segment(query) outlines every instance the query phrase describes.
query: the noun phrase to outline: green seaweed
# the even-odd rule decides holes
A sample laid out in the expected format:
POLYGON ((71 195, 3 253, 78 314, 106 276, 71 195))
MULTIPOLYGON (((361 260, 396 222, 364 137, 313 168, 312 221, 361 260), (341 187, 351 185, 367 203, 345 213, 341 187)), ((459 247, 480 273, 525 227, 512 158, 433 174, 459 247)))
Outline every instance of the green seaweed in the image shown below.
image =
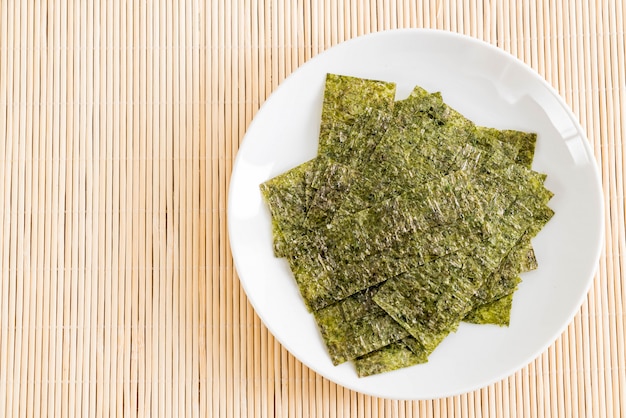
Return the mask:
POLYGON ((428 356, 425 354, 417 354, 402 341, 397 341, 386 346, 380 349, 367 354, 358 358, 354 361, 356 372, 359 377, 364 377, 391 371, 428 362, 428 356))
POLYGON ((520 280, 519 273, 538 267, 530 239, 554 216, 547 203, 553 194, 543 186, 546 176, 531 170, 537 136, 532 133, 477 126, 443 102, 440 93, 430 94, 417 86, 406 100, 394 102, 395 86, 390 83, 329 74, 326 79, 317 157, 261 185, 262 192, 270 210, 275 254, 288 260, 304 301, 315 317, 334 364, 353 359, 360 377, 428 361, 427 357, 448 334, 455 331, 461 321, 508 325, 513 294, 520 280))
MULTIPOLYGON (((334 74, 327 74, 324 88, 318 149, 318 158, 306 175, 305 195, 307 208, 321 204, 328 208, 329 204, 324 202, 331 196, 336 196, 336 193, 326 191, 324 187, 333 184, 333 178, 321 180, 328 172, 324 169, 329 162, 333 162, 354 167, 367 159, 388 127, 395 102, 395 83, 386 82, 334 74)), ((348 183, 339 178, 339 185, 348 183)), ((315 224, 316 217, 312 217, 310 224, 315 224)), ((314 211, 320 217, 322 210, 314 211)))
POLYGON ((278 257, 284 257, 291 253, 291 245, 294 239, 305 234, 307 230, 304 226, 306 217, 305 196, 305 173, 314 165, 314 160, 310 160, 261 184, 260 189, 263 197, 270 211, 272 221, 273 243, 274 254, 278 257))
POLYGON ((315 318, 334 364, 339 364, 374 351, 407 336, 408 332, 397 323, 372 300, 372 296, 376 293, 378 287, 372 287, 351 296, 337 303, 314 312, 315 318))
POLYGON ((501 326, 509 326, 510 320, 510 316, 513 300, 513 292, 505 295, 488 303, 476 307, 464 317, 463 321, 470 323, 483 325, 490 324, 501 326))
POLYGON ((440 335, 450 332, 474 307, 473 298, 490 274, 498 268, 506 256, 524 234, 529 224, 533 223, 536 211, 544 208, 542 197, 535 195, 524 194, 517 197, 505 212, 505 216, 485 219, 487 233, 482 242, 469 251, 463 251, 443 257, 416 269, 388 280, 382 285, 373 300, 378 304, 398 322, 429 351, 434 349, 441 340, 440 335))
POLYGON ((369 112, 375 120, 378 116, 374 110, 393 109, 395 96, 395 83, 381 81, 334 74, 327 74, 325 82, 320 128, 318 154, 328 154, 334 157, 348 154, 347 150, 352 149, 349 137, 356 123, 362 115, 369 112))

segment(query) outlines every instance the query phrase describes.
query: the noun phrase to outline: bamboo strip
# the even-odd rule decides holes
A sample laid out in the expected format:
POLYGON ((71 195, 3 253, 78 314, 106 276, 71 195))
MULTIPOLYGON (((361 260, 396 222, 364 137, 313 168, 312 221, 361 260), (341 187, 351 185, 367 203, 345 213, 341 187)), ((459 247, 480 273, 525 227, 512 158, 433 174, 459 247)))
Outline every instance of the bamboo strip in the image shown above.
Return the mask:
POLYGON ((106 203, 106 226, 104 232, 106 236, 105 271, 104 322, 105 329, 104 360, 103 416, 110 416, 111 412, 116 413, 115 396, 115 389, 117 385, 115 372, 117 340, 117 309, 113 304, 112 294, 117 294, 117 280, 113 280, 118 276, 117 267, 117 243, 116 238, 119 234, 119 223, 113 220, 119 217, 119 194, 114 192, 114 185, 119 183, 119 177, 113 175, 119 171, 113 162, 119 161, 119 144, 114 144, 113 88, 113 77, 115 65, 113 61, 113 2, 102 2, 103 29, 106 35, 105 55, 102 61, 103 94, 106 93, 103 106, 106 110, 102 126, 105 130, 102 140, 102 145, 105 149, 106 173, 106 193, 102 201, 106 203), (118 213, 116 218, 114 211, 118 213))
POLYGON ((139 150, 139 200, 139 237, 140 243, 138 268, 139 290, 139 303, 136 328, 136 343, 142 355, 138 360, 138 368, 137 377, 138 381, 137 408, 138 416, 147 416, 151 413, 149 403, 150 395, 148 387, 152 378, 149 367, 152 353, 151 304, 152 288, 150 279, 152 271, 151 266, 152 228, 149 221, 153 215, 152 208, 152 190, 150 186, 153 159, 151 137, 148 131, 149 127, 147 113, 152 111, 152 103, 148 101, 147 85, 152 85, 151 73, 147 64, 152 58, 147 56, 152 51, 148 48, 147 29, 147 4, 135 8, 136 42, 139 47, 135 52, 134 59, 138 70, 135 74, 136 86, 135 105, 136 134, 139 138, 138 146, 139 150))
MULTIPOLYGON (((0 172, 4 176, 0 183, 0 223, 4 232, 8 230, 10 210, 7 185, 10 178, 9 173, 10 162, 6 155, 10 153, 6 150, 10 144, 9 140, 11 137, 9 129, 11 118, 8 111, 12 105, 9 100, 8 86, 12 85, 8 80, 12 79, 12 60, 8 60, 10 40, 9 36, 13 32, 8 30, 10 20, 8 16, 11 11, 6 2, 1 2, 0 7, 0 102, 0 172)), ((0 259, 2 263, 0 267, 2 281, 0 287, 0 393, 8 393, 8 341, 9 323, 8 319, 9 291, 9 281, 8 276, 9 268, 5 254, 7 250, 8 234, 4 234, 3 238, 0 242, 0 259)), ((7 401, 7 396, 0 396, 0 413, 6 413, 7 401)))
POLYGON ((205 132, 204 124, 200 117, 205 113, 200 104, 205 100, 202 96, 204 88, 201 53, 201 31, 200 20, 192 18, 201 14, 200 2, 194 1, 189 19, 194 21, 191 40, 192 50, 193 82, 192 86, 193 114, 192 122, 193 136, 193 165, 191 173, 193 192, 192 198, 193 204, 194 222, 191 226, 192 230, 192 248, 193 276, 191 290, 192 307, 191 311, 192 317, 192 372, 191 417, 200 417, 201 393, 204 388, 201 383, 203 377, 202 370, 202 358, 207 355, 199 349, 201 342, 200 333, 204 331, 205 325, 201 319, 200 296, 205 289, 200 281, 204 279, 203 274, 204 256, 204 235, 206 226, 204 222, 203 205, 203 169, 201 162, 204 158, 204 151, 201 144, 204 138, 205 132))
POLYGON ((134 149, 135 138, 133 134, 133 127, 134 121, 132 108, 134 84, 132 58, 132 50, 127 46, 131 45, 132 33, 132 2, 121 2, 120 7, 120 19, 121 33, 120 46, 121 60, 120 64, 121 80, 121 117, 122 163, 125 167, 123 182, 126 184, 125 195, 122 208, 125 216, 124 230, 122 234, 124 259, 123 270, 123 283, 124 305, 121 314, 124 319, 121 323, 123 328, 122 363, 122 408, 124 416, 129 417, 136 414, 136 407, 135 390, 132 378, 134 370, 134 366, 131 355, 133 351, 132 338, 133 308, 135 304, 134 291, 136 280, 134 266, 137 242, 133 239, 136 222, 134 217, 135 209, 135 199, 138 194, 135 178, 134 149))
POLYGON ((140 52, 144 49, 140 40, 141 20, 139 2, 131 2, 129 6, 129 13, 133 16, 129 19, 129 24, 132 28, 132 50, 132 91, 131 107, 132 111, 132 138, 133 194, 132 205, 133 223, 132 240, 133 244, 132 259, 132 282, 131 287, 132 297, 130 329, 130 379, 131 387, 130 402, 131 416, 136 417, 141 411, 140 407, 143 402, 144 392, 144 383, 145 339, 145 285, 144 274, 146 237, 145 218, 146 196, 144 179, 146 178, 145 131, 145 126, 141 126, 140 113, 140 108, 144 102, 140 97, 142 79, 145 80, 145 75, 141 74, 140 52))
POLYGON ((209 341, 207 328, 208 324, 207 293, 208 289, 207 282, 209 276, 207 263, 210 259, 207 254, 208 248, 207 244, 208 228, 207 222, 208 214, 207 193, 208 183, 207 162, 210 157, 207 150, 207 123, 210 106, 206 106, 208 94, 207 72, 210 67, 209 62, 211 55, 206 53, 207 37, 208 5, 200 3, 201 11, 200 15, 199 45, 199 123, 199 203, 200 219, 198 231, 199 246, 198 244, 199 259, 198 308, 198 345, 199 367, 199 416, 203 417, 209 414, 209 402, 211 390, 210 363, 208 345, 209 341))
POLYGON ((181 131, 182 106, 184 102, 183 93, 181 87, 181 67, 183 59, 183 46, 181 40, 182 23, 180 10, 181 2, 177 1, 172 5, 173 13, 173 27, 172 31, 173 45, 172 100, 171 104, 172 108, 173 127, 172 162, 173 170, 171 174, 172 184, 172 223, 168 231, 172 238, 171 242, 172 264, 172 301, 171 310, 167 310, 169 315, 168 322, 171 331, 172 347, 172 415, 177 416, 184 416, 184 400, 180 399, 182 394, 181 387, 184 383, 184 352, 181 353, 179 342, 184 339, 185 330, 181 328, 177 322, 181 317, 180 295, 183 278, 181 262, 181 246, 184 252, 183 226, 185 217, 184 209, 184 181, 181 174, 181 157, 184 153, 184 136, 181 131))
POLYGON ((97 378, 98 353, 97 347, 99 332, 97 315, 99 302, 98 284, 99 270, 98 258, 99 244, 98 225, 105 221, 100 216, 98 205, 98 173, 97 168, 99 164, 98 145, 97 139, 99 131, 97 123, 96 106, 94 102, 94 93, 97 88, 97 54, 94 48, 97 31, 95 27, 95 6, 92 2, 87 5, 86 18, 87 35, 86 42, 86 104, 86 153, 88 161, 86 187, 87 194, 86 219, 87 225, 86 230, 87 252, 86 265, 88 266, 89 288, 87 292, 89 300, 87 310, 89 329, 86 338, 89 349, 88 362, 88 372, 85 376, 86 383, 84 393, 86 405, 81 416, 96 416, 97 399, 96 395, 99 384, 97 378))
MULTIPOLYGON (((61 353, 61 374, 62 378, 61 393, 61 413, 67 415, 73 414, 74 396, 75 390, 72 379, 73 369, 71 365, 73 341, 72 313, 73 275, 73 240, 75 228, 74 221, 74 154, 74 149, 78 146, 72 141, 63 140, 61 158, 65 163, 62 169, 65 186, 65 191, 62 195, 63 202, 62 211, 64 246, 63 244, 62 272, 63 278, 61 311, 60 309, 62 332, 61 353)), ((68 1, 62 4, 61 19, 62 30, 61 35, 63 44, 67 45, 67 50, 61 64, 61 94, 66 104, 62 107, 61 126, 61 138, 73 137, 74 127, 74 102, 73 29, 73 9, 68 1)))
MULTIPOLYGON (((8 365, 7 406, 7 415, 13 414, 13 410, 18 407, 17 402, 19 394, 19 379, 16 375, 16 370, 19 366, 21 351, 17 345, 19 340, 18 316, 21 296, 19 290, 17 259, 17 241, 19 237, 18 224, 18 197, 19 133, 20 74, 23 74, 20 57, 20 47, 14 49, 14 57, 17 74, 14 80, 13 91, 13 109, 12 128, 8 133, 8 139, 12 143, 11 152, 10 177, 11 182, 10 189, 10 211, 8 215, 10 222, 10 235, 12 239, 7 243, 8 253, 7 264, 10 268, 6 279, 13 282, 10 288, 9 301, 9 322, 10 326, 8 339, 9 347, 14 347, 15 354, 9 357, 8 365)), ((19 5, 15 5, 16 24, 14 28, 16 42, 19 46, 21 23, 19 5)))
POLYGON ((44 318, 43 325, 42 370, 42 387, 41 414, 45 417, 51 404, 52 380, 49 375, 53 368, 50 362, 50 358, 53 324, 51 303, 53 292, 52 282, 55 276, 54 260, 51 256, 52 229, 52 190, 53 168, 54 164, 52 143, 53 119, 52 103, 54 98, 53 82, 54 78, 54 57, 53 50, 54 46, 53 15, 53 10, 46 9, 47 47, 44 53, 45 70, 46 74, 42 90, 42 100, 44 104, 45 114, 45 204, 45 229, 43 233, 44 239, 44 274, 49 277, 44 281, 43 293, 49 296, 43 300, 43 314, 44 318))
POLYGON ((166 224, 165 229, 166 239, 166 270, 165 285, 166 293, 164 293, 165 306, 164 319, 166 326, 165 340, 166 344, 165 353, 166 358, 165 363, 165 385, 171 385, 171 389, 166 391, 166 416, 171 417, 177 415, 177 400, 174 395, 177 388, 177 358, 174 359, 175 342, 178 338, 174 335, 173 320, 174 278, 176 274, 174 262, 174 244, 173 239, 176 213, 174 206, 173 186, 174 178, 174 164, 176 156, 174 145, 175 125, 174 104, 175 96, 173 84, 173 79, 175 78, 173 56, 174 50, 177 45, 173 33, 172 25, 175 20, 171 5, 168 1, 166 15, 172 17, 166 21, 167 42, 166 99, 166 112, 167 116, 166 131, 166 155, 170 156, 166 161, 166 177, 167 181, 166 196, 166 224))
POLYGON ((68 337, 68 349, 64 352, 65 360, 65 369, 69 369, 68 380, 66 387, 68 391, 67 402, 69 416, 74 417, 80 401, 76 398, 79 391, 77 379, 78 369, 77 359, 78 325, 78 313, 76 308, 78 304, 78 284, 83 273, 79 268, 79 244, 80 228, 79 224, 80 210, 79 204, 81 191, 79 186, 80 174, 79 170, 81 145, 79 136, 80 110, 79 96, 80 92, 80 80, 79 55, 80 48, 79 19, 80 11, 75 4, 68 2, 68 69, 72 68, 68 73, 68 138, 74 139, 66 142, 68 149, 67 156, 70 160, 66 178, 68 182, 67 206, 71 217, 71 224, 66 220, 66 226, 69 238, 66 242, 66 275, 68 282, 66 297, 70 300, 64 302, 64 310, 66 333, 68 337))
POLYGON ((87 53, 86 42, 89 37, 86 20, 87 16, 87 5, 75 5, 78 12, 74 21, 75 27, 75 36, 79 46, 74 56, 74 64, 79 74, 78 81, 79 90, 75 96, 78 105, 76 110, 77 118, 76 124, 77 132, 76 137, 78 141, 77 160, 78 170, 76 182, 77 186, 77 216, 78 220, 77 243, 78 250, 77 261, 78 271, 75 275, 77 279, 76 290, 77 305, 76 314, 76 381, 76 396, 75 415, 80 416, 88 416, 89 396, 89 340, 91 315, 91 311, 87 312, 88 297, 91 292, 90 263, 91 241, 88 239, 89 217, 93 209, 88 207, 90 198, 88 185, 90 181, 87 165, 91 165, 87 135, 87 53))
POLYGON ((39 283, 39 239, 41 235, 39 231, 40 218, 39 201, 39 128, 40 120, 36 117, 39 110, 37 102, 40 92, 40 77, 41 49, 39 39, 40 30, 37 26, 40 15, 37 3, 30 5, 29 12, 30 23, 29 38, 29 45, 31 49, 28 59, 30 93, 27 92, 27 100, 30 98, 30 107, 27 101, 27 126, 29 142, 26 150, 27 178, 30 170, 30 178, 27 182, 26 189, 31 191, 26 197, 26 221, 30 220, 31 231, 27 238, 26 258, 30 252, 30 263, 25 265, 26 275, 30 283, 29 294, 30 298, 28 329, 28 362, 26 366, 26 387, 25 400, 21 405, 26 414, 33 414, 36 409, 36 391, 40 389, 36 382, 36 369, 35 364, 38 358, 36 350, 41 338, 41 332, 36 332, 40 325, 37 307, 41 307, 41 291, 38 291, 39 283))
POLYGON ((62 331, 62 326, 60 328, 58 311, 60 303, 59 301, 61 293, 60 256, 58 249, 62 244, 61 237, 59 237, 59 223, 58 218, 61 211, 59 207, 60 181, 61 177, 60 168, 60 155, 61 145, 59 141, 60 125, 61 91, 60 73, 61 53, 55 55, 53 51, 60 51, 61 42, 60 35, 60 7, 55 7, 54 12, 53 27, 53 43, 54 47, 51 54, 53 66, 53 92, 52 109, 53 118, 50 138, 52 153, 52 173, 51 177, 52 181, 51 194, 52 206, 50 214, 52 223, 50 235, 51 243, 51 287, 57 296, 51 294, 51 322, 53 329, 53 340, 50 344, 51 348, 49 358, 51 373, 48 399, 50 415, 60 414, 60 393, 57 389, 58 385, 54 384, 60 377, 60 364, 59 357, 61 353, 59 347, 59 337, 62 331))
POLYGON ((14 406, 18 414, 24 414, 27 407, 27 369, 29 348, 28 331, 30 320, 30 293, 27 281, 31 282, 30 265, 30 230, 32 175, 32 160, 29 155, 32 151, 32 118, 27 103, 32 91, 32 55, 28 52, 32 39, 32 34, 29 29, 32 25, 28 10, 28 5, 22 5, 21 12, 21 69, 24 73, 20 87, 20 103, 19 110, 20 118, 19 133, 20 139, 18 168, 19 177, 18 206, 18 244, 17 265, 18 295, 16 321, 16 350, 21 351, 17 356, 15 374, 19 393, 18 404, 14 406))
POLYGON ((164 368, 165 350, 165 336, 164 303, 166 270, 165 265, 165 176, 166 172, 165 155, 165 71, 166 45, 163 2, 155 2, 154 16, 155 14, 154 41, 158 48, 153 67, 155 84, 154 108, 155 128, 154 138, 155 146, 155 170, 153 183, 158 192, 154 200, 156 210, 155 243, 155 269, 153 298, 157 308, 153 310, 153 321, 155 325, 153 337, 153 344, 157 350, 152 362, 157 383, 152 383, 154 395, 152 402, 152 407, 155 411, 155 415, 165 416, 165 372, 164 368))
POLYGON ((184 310, 183 318, 184 318, 183 326, 185 333, 185 377, 184 384, 185 416, 190 417, 192 404, 193 367, 192 360, 193 322, 192 313, 193 305, 192 300, 193 272, 194 268, 193 259, 193 224, 195 215, 193 209, 193 203, 192 196, 195 191, 193 187, 192 169, 193 165, 193 103, 193 94, 192 90, 193 80, 192 54, 193 48, 191 37, 192 24, 191 13, 191 4, 187 3, 184 8, 184 13, 181 11, 182 25, 184 29, 184 57, 185 104, 184 110, 185 120, 185 133, 182 141, 185 146, 185 152, 183 156, 184 166, 183 182, 185 183, 185 193, 183 199, 185 203, 185 208, 183 212, 185 216, 184 229, 184 269, 184 290, 181 294, 181 303, 184 310))
POLYGON ((180 341, 185 341, 184 347, 180 347, 183 357, 181 368, 184 372, 181 386, 184 390, 180 397, 183 402, 183 416, 187 416, 191 393, 189 376, 191 372, 190 363, 190 357, 187 345, 191 345, 189 309, 191 309, 191 303, 186 302, 192 275, 190 270, 191 264, 191 251, 189 247, 189 243, 192 236, 189 228, 192 211, 189 198, 192 181, 187 175, 189 171, 191 158, 190 149, 192 145, 192 135, 189 124, 192 113, 191 107, 192 99, 190 84, 192 80, 190 62, 188 53, 190 49, 188 31, 192 27, 185 22, 188 8, 181 2, 181 29, 180 33, 182 45, 180 50, 181 78, 185 85, 181 81, 181 93, 182 99, 179 105, 181 110, 181 143, 184 147, 181 151, 181 179, 182 183, 181 200, 181 213, 182 217, 181 226, 181 258, 182 262, 181 271, 181 292, 180 296, 182 324, 181 328, 183 332, 180 341))
MULTIPOLYGON (((217 205, 219 181, 218 173, 219 141, 215 141, 214 138, 222 137, 219 110, 218 99, 223 96, 223 87, 219 81, 220 71, 219 52, 218 48, 221 29, 219 24, 220 16, 217 2, 210 5, 206 22, 208 26, 206 34, 208 43, 210 47, 209 62, 207 66, 210 75, 209 92, 208 97, 211 98, 209 109, 208 125, 211 129, 207 160, 210 164, 210 171, 208 175, 208 184, 211 190, 207 193, 210 198, 208 202, 208 213, 210 213, 209 242, 215 242, 219 240, 219 213, 217 205)), ((207 286, 207 300, 209 304, 207 323, 212 325, 208 349, 211 354, 208 371, 210 377, 208 389, 211 389, 211 395, 208 400, 210 402, 207 410, 211 416, 218 416, 220 412, 219 408, 223 399, 220 389, 224 387, 223 382, 220 377, 220 357, 222 353, 220 348, 219 281, 211 280, 210 286, 207 286)), ((208 244, 207 259, 209 263, 210 273, 209 277, 220 277, 219 258, 219 250, 218 246, 208 244)), ((268 354, 263 358, 270 358, 268 354)), ((269 387, 272 382, 268 382, 269 387)))
POLYGON ((97 27, 97 33, 101 35, 99 39, 99 53, 94 54, 94 66, 95 78, 98 82, 96 86, 95 97, 104 97, 104 103, 98 103, 98 116, 95 120, 94 132, 98 141, 98 174, 99 178, 98 211, 100 221, 98 231, 98 235, 100 243, 98 254, 98 306, 97 311, 98 321, 98 339, 97 344, 98 350, 96 372, 96 380, 99 384, 96 403, 96 417, 101 418, 108 415, 110 386, 110 347, 107 343, 111 332, 111 325, 108 315, 110 305, 105 304, 110 301, 111 269, 109 264, 111 247, 110 242, 110 225, 111 213, 108 209, 111 201, 109 197, 110 180, 110 150, 107 150, 108 138, 107 130, 108 122, 108 102, 107 73, 106 66, 108 51, 108 36, 104 32, 106 28, 106 11, 103 3, 97 1, 94 6, 97 13, 97 18, 94 23, 97 27))
POLYGON ((111 228, 107 228, 111 233, 110 277, 111 285, 108 303, 110 307, 110 333, 109 337, 110 357, 110 400, 108 404, 114 414, 120 414, 118 397, 121 380, 118 376, 118 351, 121 344, 118 306, 120 299, 119 290, 120 264, 119 260, 120 256, 120 235, 122 214, 120 210, 120 161, 121 157, 120 144, 119 99, 117 94, 120 90, 119 83, 119 10, 118 6, 113 1, 105 3, 107 7, 107 31, 109 35, 107 63, 110 68, 107 72, 107 102, 108 106, 107 125, 108 143, 112 145, 111 150, 110 175, 112 179, 110 191, 110 195, 107 199, 111 202, 110 210, 111 222, 111 228))
POLYGON ((43 18, 46 14, 45 4, 42 15, 42 6, 39 2, 35 4, 35 57, 35 87, 33 95, 33 107, 41 113, 34 115, 33 140, 34 144, 33 165, 35 170, 33 177, 37 179, 36 184, 33 188, 33 207, 36 211, 36 219, 33 236, 36 241, 35 257, 33 262, 35 279, 38 286, 36 302, 36 317, 34 329, 35 346, 34 352, 30 355, 34 356, 33 371, 30 376, 34 385, 34 391, 31 398, 28 402, 32 407, 31 414, 42 414, 45 403, 44 386, 43 377, 44 373, 43 366, 44 362, 43 356, 46 351, 43 347, 47 337, 49 324, 44 302, 49 298, 49 288, 47 288, 49 273, 44 271, 44 252, 45 204, 45 177, 47 160, 45 155, 46 145, 46 85, 44 76, 46 65, 46 51, 41 42, 44 25, 43 18))
POLYGON ((145 126, 146 156, 146 174, 145 178, 146 186, 146 258, 144 267, 145 283, 145 343, 146 351, 144 383, 144 401, 140 405, 145 411, 144 416, 156 416, 158 412, 158 346, 157 311, 158 301, 155 297, 158 293, 159 266, 157 261, 158 251, 158 198, 159 194, 158 175, 159 160, 157 135, 154 128, 158 126, 158 105, 155 99, 158 86, 155 68, 158 64, 158 55, 155 51, 154 27, 155 25, 154 2, 148 2, 143 10, 142 16, 144 20, 142 29, 143 43, 146 49, 142 64, 146 74, 143 85, 142 100, 145 106, 145 112, 142 117, 142 122, 145 126))
POLYGON ((221 272, 226 281, 226 287, 220 290, 220 297, 225 298, 224 310, 226 317, 222 324, 227 325, 221 334, 222 344, 226 351, 226 369, 222 372, 227 374, 225 395, 227 408, 226 416, 236 416, 240 413, 238 400, 240 387, 237 383, 239 377, 239 368, 235 356, 238 351, 238 334, 234 328, 239 321, 238 314, 238 293, 235 288, 236 284, 232 272, 232 265, 225 224, 222 220, 226 203, 226 197, 228 189, 228 176, 230 172, 230 163, 233 156, 233 141, 237 141, 237 91, 238 87, 236 74, 238 65, 236 58, 238 49, 231 47, 237 42, 236 23, 237 16, 236 3, 226 3, 224 10, 225 19, 224 36, 225 46, 231 46, 224 54, 223 76, 233 81, 224 90, 224 99, 223 114, 225 127, 224 131, 225 141, 221 152, 219 177, 221 178, 218 202, 220 220, 219 231, 220 241, 224 241, 226 245, 220 248, 220 258, 221 272))
MULTIPOLYGON (((153 75, 154 89, 148 89, 148 98, 153 91, 152 119, 154 127, 151 135, 153 144, 154 161, 152 182, 153 186, 153 249, 152 282, 153 287, 151 300, 153 304, 152 313, 152 341, 151 346, 154 351, 152 357, 152 366, 153 378, 151 392, 151 408, 156 416, 165 416, 166 410, 166 372, 165 368, 166 348, 166 323, 165 319, 167 267, 166 262, 167 241, 166 228, 166 155, 167 136, 166 129, 166 55, 167 45, 165 18, 165 4, 161 2, 153 2, 154 10, 153 47, 156 51, 153 57, 153 75)), ((150 15, 150 3, 147 10, 150 15)), ((148 48, 148 57, 152 49, 148 48)), ((148 80, 151 78, 148 71, 148 80)), ((150 117, 150 109, 147 116, 150 117)))

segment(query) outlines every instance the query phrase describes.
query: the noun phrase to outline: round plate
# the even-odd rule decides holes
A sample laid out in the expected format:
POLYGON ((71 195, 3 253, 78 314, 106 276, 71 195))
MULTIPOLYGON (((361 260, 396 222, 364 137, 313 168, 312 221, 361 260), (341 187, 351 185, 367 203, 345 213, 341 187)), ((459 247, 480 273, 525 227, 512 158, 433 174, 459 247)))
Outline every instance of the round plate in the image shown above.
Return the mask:
POLYGON ((241 282, 258 315, 280 343, 305 365, 334 382, 365 394, 394 399, 432 399, 474 390, 506 377, 530 362, 556 340, 577 312, 589 288, 596 269, 603 241, 603 216, 601 184, 595 160, 583 131, 564 101, 536 72, 512 56, 482 41, 449 32, 416 29, 387 31, 356 38, 338 45, 316 56, 289 76, 263 105, 250 126, 238 153, 232 174, 228 205, 228 225, 233 256, 241 282), (307 312, 286 262, 273 256, 270 215, 259 191, 259 184, 316 156, 321 109, 326 72, 396 82, 398 99, 406 97, 416 84, 431 92, 440 91, 446 102, 479 125, 538 132, 538 140, 533 168, 548 175, 546 186, 556 194, 550 203, 556 214, 533 241, 539 265, 538 270, 523 274, 523 281, 515 294, 510 327, 463 324, 434 351, 428 363, 369 377, 358 378, 351 363, 333 366, 312 316, 307 312))

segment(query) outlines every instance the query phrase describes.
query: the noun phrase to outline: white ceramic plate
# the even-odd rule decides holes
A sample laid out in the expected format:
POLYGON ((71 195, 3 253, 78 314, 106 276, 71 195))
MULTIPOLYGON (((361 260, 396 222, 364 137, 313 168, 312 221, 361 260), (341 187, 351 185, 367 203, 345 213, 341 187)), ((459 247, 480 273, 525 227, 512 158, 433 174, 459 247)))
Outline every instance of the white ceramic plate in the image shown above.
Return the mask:
POLYGON ((297 358, 316 372, 343 386, 369 395, 398 399, 432 399, 466 392, 505 378, 531 361, 555 341, 579 309, 592 281, 603 242, 603 217, 601 185, 595 160, 583 131, 562 99, 538 74, 514 57, 482 41, 452 33, 430 30, 396 30, 368 35, 345 42, 313 58, 288 77, 263 105, 250 126, 238 153, 232 175, 228 206, 228 224, 232 251, 241 282, 257 313, 273 335, 297 358), (311 314, 306 310, 286 262, 272 255, 271 218, 259 191, 259 184, 315 156, 325 76, 327 72, 397 82, 398 99, 406 97, 416 84, 430 91, 441 91, 446 102, 479 125, 538 132, 534 169, 548 174, 546 185, 556 194, 550 204, 556 214, 533 242, 539 264, 538 270, 523 275, 523 282, 515 295, 510 328, 463 324, 438 347, 426 364, 365 378, 358 378, 351 363, 333 367, 311 314))

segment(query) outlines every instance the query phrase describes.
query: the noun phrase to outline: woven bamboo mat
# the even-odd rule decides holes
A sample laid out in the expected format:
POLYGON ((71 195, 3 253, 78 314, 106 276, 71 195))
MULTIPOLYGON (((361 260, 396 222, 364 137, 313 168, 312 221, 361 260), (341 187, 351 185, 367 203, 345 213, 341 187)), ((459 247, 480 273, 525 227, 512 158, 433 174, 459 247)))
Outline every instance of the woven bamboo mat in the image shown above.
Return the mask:
POLYGON ((449 417, 618 417, 626 411, 626 325, 624 168, 626 127, 625 8, 620 0, 362 1, 351 0, 239 1, 0 1, 0 416, 115 416, 449 417), (281 81, 309 58, 339 42, 365 33, 401 27, 430 27, 460 32, 488 41, 522 59, 546 78, 571 106, 586 131, 601 169, 606 211, 606 245, 592 289, 569 328, 545 353, 519 372, 482 390, 442 400, 406 402, 370 398, 337 386, 307 369, 274 340, 248 303, 233 266, 226 230, 226 201, 231 169, 239 144, 256 111, 281 81))

